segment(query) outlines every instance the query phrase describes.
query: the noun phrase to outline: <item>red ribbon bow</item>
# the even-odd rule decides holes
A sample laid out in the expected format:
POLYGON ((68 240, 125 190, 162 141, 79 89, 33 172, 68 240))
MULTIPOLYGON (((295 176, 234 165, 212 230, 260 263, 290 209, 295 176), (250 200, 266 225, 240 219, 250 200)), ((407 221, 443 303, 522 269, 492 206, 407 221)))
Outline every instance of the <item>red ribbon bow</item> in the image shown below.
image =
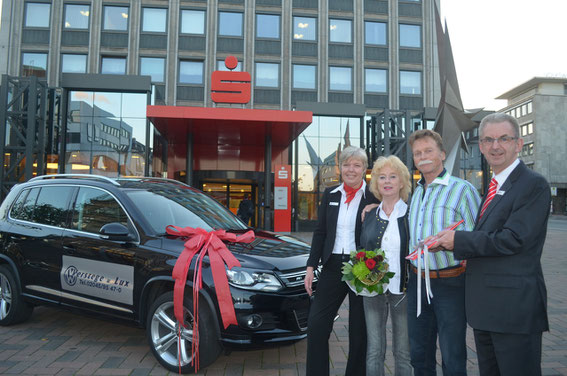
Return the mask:
MULTIPOLYGON (((198 311, 199 291, 202 287, 202 260, 208 253, 216 293, 223 324, 225 329, 231 324, 237 325, 237 322, 224 264, 230 269, 235 266, 240 266, 240 263, 228 249, 223 241, 249 243, 254 240, 254 231, 249 231, 240 236, 221 230, 207 231, 201 228, 181 227, 170 225, 166 227, 166 232, 171 235, 186 237, 190 238, 184 243, 185 248, 177 259, 171 276, 175 279, 174 292, 174 315, 181 326, 185 327, 183 312, 183 300, 188 271, 193 257, 198 254, 193 277, 193 312, 194 318, 192 344, 192 361, 195 365, 195 371, 199 369, 198 334, 198 311)), ((181 336, 178 332, 178 340, 180 345, 181 336)))

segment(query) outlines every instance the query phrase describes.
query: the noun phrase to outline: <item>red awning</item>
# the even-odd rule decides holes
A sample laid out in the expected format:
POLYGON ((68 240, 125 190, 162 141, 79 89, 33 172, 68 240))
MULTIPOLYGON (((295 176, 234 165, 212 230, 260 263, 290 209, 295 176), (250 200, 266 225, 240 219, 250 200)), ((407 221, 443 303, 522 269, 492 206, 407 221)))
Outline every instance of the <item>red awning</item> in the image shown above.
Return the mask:
POLYGON ((266 129, 270 129, 273 146, 286 148, 305 130, 312 121, 312 112, 302 111, 290 111, 255 109, 215 107, 155 106, 149 105, 147 109, 147 117, 165 138, 169 140, 185 140, 188 133, 192 133, 194 144, 225 145, 243 146, 248 145, 264 145, 266 129))

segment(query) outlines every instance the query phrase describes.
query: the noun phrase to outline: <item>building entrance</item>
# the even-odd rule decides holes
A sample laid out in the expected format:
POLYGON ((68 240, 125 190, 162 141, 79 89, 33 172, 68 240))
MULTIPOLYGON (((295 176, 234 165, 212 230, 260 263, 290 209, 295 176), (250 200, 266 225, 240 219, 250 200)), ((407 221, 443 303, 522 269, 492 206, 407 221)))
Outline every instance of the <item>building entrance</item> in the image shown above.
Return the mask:
POLYGON ((228 181, 213 181, 203 180, 200 185, 200 189, 205 193, 218 201, 236 215, 242 201, 247 197, 252 203, 253 211, 248 224, 249 226, 256 227, 257 219, 257 201, 258 193, 257 195, 258 186, 251 181, 234 182, 228 181))

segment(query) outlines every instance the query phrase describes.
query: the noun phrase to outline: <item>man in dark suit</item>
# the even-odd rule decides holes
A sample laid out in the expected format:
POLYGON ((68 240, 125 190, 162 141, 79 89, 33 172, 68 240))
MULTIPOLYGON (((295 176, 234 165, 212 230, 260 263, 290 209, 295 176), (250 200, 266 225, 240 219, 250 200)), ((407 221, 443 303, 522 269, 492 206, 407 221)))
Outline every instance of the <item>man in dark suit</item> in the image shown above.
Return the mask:
POLYGON ((484 199, 473 231, 444 231, 439 234, 438 249, 453 250, 456 259, 467 260, 465 297, 467 321, 474 331, 480 375, 525 375, 534 376, 541 375, 542 332, 549 330, 547 315, 547 294, 540 260, 545 239, 551 199, 549 184, 542 176, 529 169, 517 157, 523 145, 517 120, 511 116, 501 113, 494 113, 484 118, 479 126, 480 150, 492 168, 494 176, 489 192, 484 199))

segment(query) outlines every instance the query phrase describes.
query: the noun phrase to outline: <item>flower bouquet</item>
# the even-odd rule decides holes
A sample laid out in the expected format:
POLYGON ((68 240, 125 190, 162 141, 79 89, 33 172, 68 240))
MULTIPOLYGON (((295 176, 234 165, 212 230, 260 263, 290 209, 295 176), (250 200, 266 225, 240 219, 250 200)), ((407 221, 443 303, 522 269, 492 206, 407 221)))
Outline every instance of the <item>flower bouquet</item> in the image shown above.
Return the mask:
POLYGON ((394 277, 394 272, 388 272, 389 265, 386 261, 384 251, 380 249, 369 251, 362 249, 360 250, 351 252, 349 262, 344 262, 342 269, 342 281, 345 281, 353 291, 359 295, 368 296, 373 296, 384 293, 383 289, 383 285, 388 283, 390 278, 394 277))

